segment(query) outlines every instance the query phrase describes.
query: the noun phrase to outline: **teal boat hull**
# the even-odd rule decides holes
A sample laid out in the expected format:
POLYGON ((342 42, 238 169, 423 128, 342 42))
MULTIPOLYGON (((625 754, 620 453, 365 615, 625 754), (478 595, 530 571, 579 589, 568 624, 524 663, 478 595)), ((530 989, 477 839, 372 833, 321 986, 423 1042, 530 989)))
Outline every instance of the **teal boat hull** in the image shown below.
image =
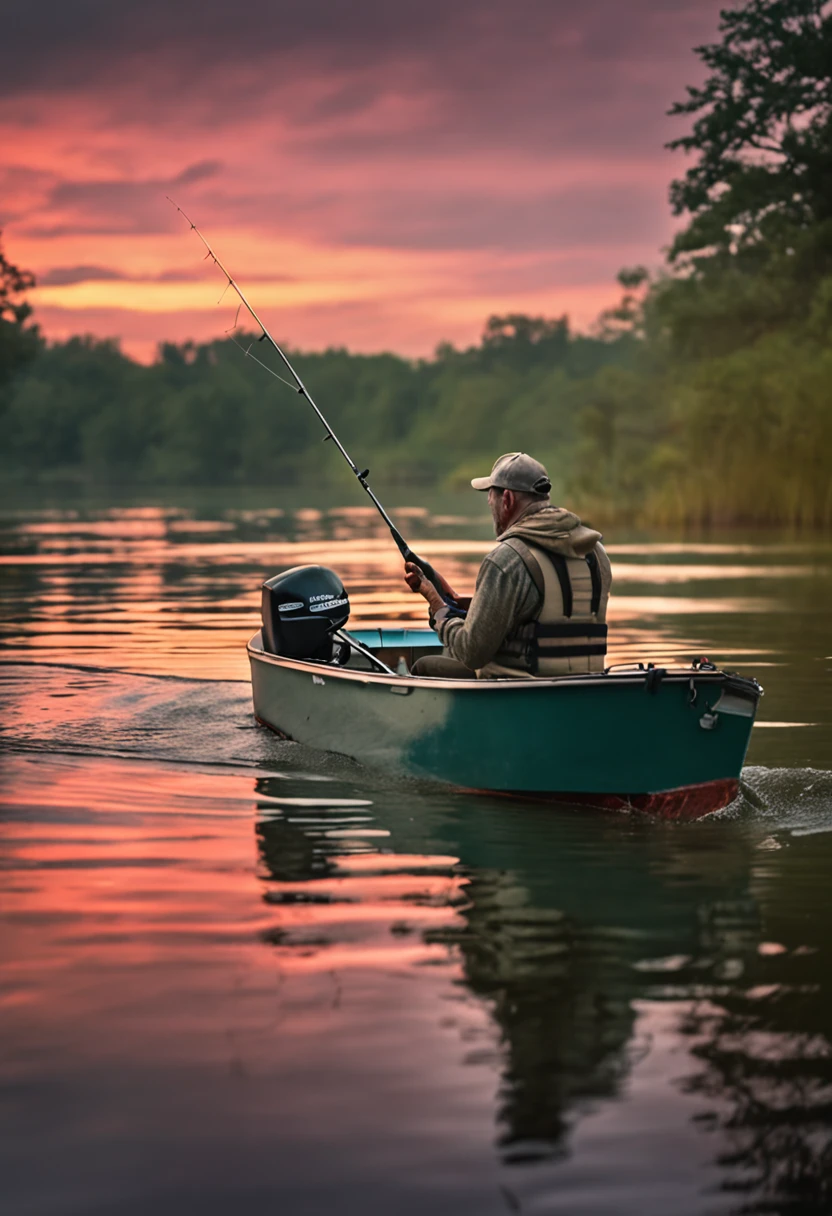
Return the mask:
POLYGON ((356 670, 265 653, 259 633, 249 644, 255 714, 260 721, 282 735, 309 746, 346 755, 389 771, 469 789, 611 806, 630 805, 676 818, 693 817, 725 806, 736 794, 761 689, 754 681, 710 669, 635 669, 553 679, 473 681, 440 680, 356 670))

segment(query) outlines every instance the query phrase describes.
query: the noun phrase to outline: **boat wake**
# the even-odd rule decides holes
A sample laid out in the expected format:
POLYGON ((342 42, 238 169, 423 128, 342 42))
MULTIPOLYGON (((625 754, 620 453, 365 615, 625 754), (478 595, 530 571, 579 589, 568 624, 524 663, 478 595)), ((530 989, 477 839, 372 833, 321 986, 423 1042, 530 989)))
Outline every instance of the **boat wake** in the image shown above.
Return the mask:
POLYGON ((260 727, 253 716, 249 683, 229 680, 208 681, 166 676, 141 675, 104 669, 38 664, 0 664, 0 695, 5 708, 0 734, 0 744, 16 750, 65 753, 205 765, 292 770, 292 776, 335 777, 356 767, 350 760, 301 748, 260 727), (314 771, 304 774, 311 762, 314 771))
MULTIPOLYGON (((740 812, 753 818, 763 826, 769 824, 772 831, 794 836, 832 832, 832 772, 810 768, 768 768, 760 766, 750 766, 743 771, 743 794, 740 812)), ((772 847, 783 842, 772 836, 772 847)))

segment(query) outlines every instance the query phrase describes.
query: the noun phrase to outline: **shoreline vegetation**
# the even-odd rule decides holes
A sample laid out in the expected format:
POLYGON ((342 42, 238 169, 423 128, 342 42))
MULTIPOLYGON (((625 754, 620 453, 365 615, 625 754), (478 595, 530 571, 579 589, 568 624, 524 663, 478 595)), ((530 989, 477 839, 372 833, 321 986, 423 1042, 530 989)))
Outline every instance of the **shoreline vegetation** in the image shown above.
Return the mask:
MULTIPOLYGON (((670 145, 693 156, 693 164, 670 189, 672 211, 686 220, 655 276, 640 266, 620 272, 620 304, 600 316, 590 334, 574 333, 565 316, 549 319, 518 314, 490 317, 478 344, 463 351, 443 343, 429 360, 410 361, 393 354, 356 355, 342 349, 291 353, 294 364, 349 452, 369 465, 373 484, 454 487, 481 472, 504 450, 527 449, 545 462, 569 506, 597 520, 656 525, 829 527, 832 523, 832 38, 832 19, 821 0, 752 0, 721 15, 720 41, 696 49, 711 75, 670 112, 692 117, 692 133, 670 145)), ((102 485, 341 484, 352 475, 327 445, 312 411, 244 357, 231 340, 161 345, 155 363, 144 367, 121 353, 116 342, 83 337, 47 344, 32 323, 25 293, 35 280, 6 260, 0 247, 0 472, 10 484, 67 480, 102 485)))

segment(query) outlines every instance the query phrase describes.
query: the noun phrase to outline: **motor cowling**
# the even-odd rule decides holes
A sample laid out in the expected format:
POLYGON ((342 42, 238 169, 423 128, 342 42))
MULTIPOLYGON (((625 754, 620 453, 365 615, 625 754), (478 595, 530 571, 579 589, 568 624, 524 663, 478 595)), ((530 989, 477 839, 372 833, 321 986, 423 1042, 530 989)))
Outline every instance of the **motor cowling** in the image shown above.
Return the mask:
POLYGON ((264 649, 270 653, 292 658, 329 661, 333 654, 333 633, 344 626, 349 616, 349 599, 342 582, 332 570, 321 566, 304 566, 290 569, 264 582, 262 586, 262 633, 264 649))

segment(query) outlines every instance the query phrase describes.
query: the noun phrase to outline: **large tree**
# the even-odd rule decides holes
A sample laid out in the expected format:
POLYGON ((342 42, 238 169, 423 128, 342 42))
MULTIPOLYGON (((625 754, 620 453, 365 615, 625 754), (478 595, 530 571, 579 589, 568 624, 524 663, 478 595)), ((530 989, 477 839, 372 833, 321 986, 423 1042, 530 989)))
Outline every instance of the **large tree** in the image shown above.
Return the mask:
MULTIPOLYGON (((832 228, 832 4, 819 0, 748 0, 742 6, 721 12, 720 41, 695 48, 710 72, 702 87, 689 87, 687 99, 674 105, 669 114, 694 116, 691 133, 667 145, 696 155, 695 163, 671 187, 671 201, 675 215, 689 214, 691 223, 674 239, 669 258, 699 267, 733 258, 749 267, 800 242, 802 233, 832 228)), ((832 241, 820 241, 830 251, 832 241)))

